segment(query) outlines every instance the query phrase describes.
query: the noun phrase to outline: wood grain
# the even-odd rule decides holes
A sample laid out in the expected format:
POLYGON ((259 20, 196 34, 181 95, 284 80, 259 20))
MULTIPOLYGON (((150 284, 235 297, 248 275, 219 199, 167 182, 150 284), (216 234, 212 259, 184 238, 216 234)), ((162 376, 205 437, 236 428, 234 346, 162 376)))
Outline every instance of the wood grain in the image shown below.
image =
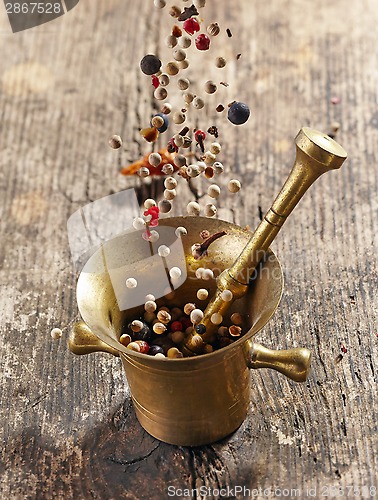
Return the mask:
MULTIPOLYGON (((74 358, 63 341, 51 341, 50 329, 62 326, 66 335, 77 314, 75 299, 75 273, 71 263, 66 233, 66 220, 79 207, 115 191, 136 185, 139 181, 118 176, 117 169, 148 151, 137 135, 154 108, 149 83, 139 70, 139 59, 150 51, 169 57, 163 41, 169 29, 169 16, 152 7, 152 1, 110 0, 82 0, 76 8, 51 23, 13 35, 3 11, 1 19, 2 55, 0 62, 1 93, 0 176, 0 283, 0 365, 2 498, 97 498, 166 498, 168 484, 180 488, 218 487, 241 485, 250 488, 299 488, 304 496, 307 488, 315 488, 318 498, 325 487, 356 487, 355 499, 362 487, 378 486, 377 440, 377 234, 378 52, 376 40, 377 8, 374 0, 304 2, 299 0, 266 2, 208 0, 204 17, 231 29, 233 37, 215 49, 230 60, 221 77, 231 85, 218 96, 226 103, 236 98, 250 103, 253 117, 244 128, 226 126, 214 110, 207 111, 206 122, 218 124, 224 149, 222 160, 228 170, 224 178, 239 177, 243 182, 243 197, 222 196, 219 213, 221 217, 254 227, 281 185, 294 159, 293 138, 303 124, 326 131, 334 119, 342 123, 338 138, 350 155, 342 170, 323 177, 308 194, 273 247, 284 265, 286 284, 281 306, 257 340, 272 348, 307 346, 313 350, 313 367, 308 383, 299 386, 270 371, 252 372, 253 386, 249 416, 236 434, 214 445, 193 449, 170 446, 153 439, 140 428, 132 408, 120 362, 104 354, 74 358), (124 151, 114 153, 107 145, 107 138, 115 132, 124 137, 124 151), (333 96, 341 97, 340 105, 330 104, 333 96)), ((191 59, 194 85, 212 69, 198 54, 191 59)), ((193 194, 182 184, 174 215, 180 215, 193 194)), ((147 189, 154 196, 162 191, 160 180, 147 189)))

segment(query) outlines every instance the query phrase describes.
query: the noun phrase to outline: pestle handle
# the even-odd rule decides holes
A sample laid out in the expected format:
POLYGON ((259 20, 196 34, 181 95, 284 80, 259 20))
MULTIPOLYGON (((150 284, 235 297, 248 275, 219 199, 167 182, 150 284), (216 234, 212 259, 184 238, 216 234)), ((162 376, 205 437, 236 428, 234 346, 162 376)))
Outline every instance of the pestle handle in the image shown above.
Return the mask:
MULTIPOLYGON (((345 150, 336 142, 326 135, 316 130, 304 127, 299 132, 295 140, 296 146, 296 158, 292 169, 279 194, 233 265, 228 269, 222 272, 217 281, 217 291, 206 308, 202 322, 206 327, 206 332, 201 336, 204 342, 210 341, 218 327, 211 322, 211 317, 215 312, 219 313, 224 317, 233 301, 244 295, 259 263, 265 256, 266 252, 280 230, 287 218, 308 189, 316 180, 321 175, 327 171, 340 168, 347 157, 345 150), (233 300, 225 303, 221 298, 221 292, 226 289, 233 292, 233 300)), ((193 336, 189 336, 185 345, 187 355, 194 355, 202 351, 202 345, 192 341, 193 336)))

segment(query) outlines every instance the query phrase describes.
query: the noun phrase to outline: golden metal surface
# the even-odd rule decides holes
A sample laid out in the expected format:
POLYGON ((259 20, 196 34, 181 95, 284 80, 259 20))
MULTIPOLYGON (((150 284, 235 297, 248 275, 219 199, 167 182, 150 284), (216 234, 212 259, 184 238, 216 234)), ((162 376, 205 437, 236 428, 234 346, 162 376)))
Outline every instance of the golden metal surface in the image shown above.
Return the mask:
MULTIPOLYGON (((143 306, 123 311, 119 309, 108 270, 104 267, 103 248, 91 256, 80 275, 77 288, 78 307, 85 322, 76 326, 70 335, 69 348, 78 355, 101 348, 112 353, 120 352, 138 418, 144 428, 155 437, 169 443, 184 445, 199 445, 213 442, 231 433, 242 423, 248 411, 251 379, 249 370, 250 358, 250 340, 269 320, 278 306, 283 288, 283 279, 281 267, 275 255, 269 251, 267 260, 262 267, 253 287, 249 287, 246 294, 230 309, 229 314, 237 310, 243 315, 246 334, 233 344, 210 354, 182 359, 157 359, 128 350, 119 341, 122 324, 142 315, 143 306), (98 342, 90 331, 95 332, 98 342)), ((174 227, 185 226, 189 232, 182 240, 186 257, 187 279, 170 300, 158 299, 159 306, 165 304, 182 306, 187 302, 195 302, 199 284, 194 271, 205 264, 192 257, 191 246, 198 241, 199 232, 205 228, 213 233, 224 229, 228 234, 213 243, 205 265, 218 274, 230 267, 250 238, 251 233, 237 226, 223 221, 197 217, 179 217, 161 220, 161 225, 174 227)), ((125 264, 138 250, 140 235, 134 238, 129 234, 124 234, 104 244, 108 258, 125 264)), ((214 293, 216 286, 214 282, 208 282, 210 293, 214 293)))
POLYGON ((259 344, 251 343, 250 358, 249 367, 254 369, 265 368, 273 368, 287 376, 289 378, 297 382, 305 382, 309 374, 311 361, 311 352, 305 348, 298 348, 278 351, 268 349, 259 344))
MULTIPOLYGON (((330 170, 340 168, 347 157, 345 150, 331 138, 318 131, 306 127, 301 129, 295 140, 296 146, 296 158, 292 169, 286 181, 271 207, 236 260, 231 267, 223 272, 218 281, 218 287, 214 296, 207 306, 202 323, 206 326, 206 331, 202 337, 205 342, 210 340, 218 327, 211 322, 211 317, 214 313, 219 312, 224 315, 232 303, 222 301, 221 294, 224 289, 229 289, 234 293, 234 301, 247 292, 248 284, 253 276, 258 265, 264 257, 267 250, 287 218, 308 189, 316 180, 319 176, 330 170)), ((186 340, 186 352, 200 353, 203 347, 193 342, 193 335, 186 340)))
POLYGON ((68 346, 72 353, 79 355, 88 354, 94 352, 106 352, 118 357, 119 355, 119 351, 113 348, 98 338, 88 327, 83 321, 78 321, 73 327, 69 335, 68 342, 68 346))

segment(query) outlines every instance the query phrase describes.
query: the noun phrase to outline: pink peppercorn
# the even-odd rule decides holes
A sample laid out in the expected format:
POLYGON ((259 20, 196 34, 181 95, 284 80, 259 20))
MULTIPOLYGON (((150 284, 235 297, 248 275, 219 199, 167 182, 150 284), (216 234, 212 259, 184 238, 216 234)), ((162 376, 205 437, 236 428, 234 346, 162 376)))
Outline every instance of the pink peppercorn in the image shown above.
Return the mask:
POLYGON ((197 20, 193 18, 189 18, 191 19, 186 20, 183 25, 184 30, 189 34, 192 35, 200 30, 200 26, 197 20))
POLYGON ((136 340, 135 343, 139 345, 140 349, 139 353, 147 354, 150 348, 149 344, 145 341, 141 340, 136 340))
POLYGON ((183 325, 181 321, 174 321, 171 325, 171 330, 172 332, 181 331, 183 330, 183 325))
POLYGON ((195 41, 195 44, 198 50, 204 51, 209 49, 210 45, 210 38, 205 34, 199 34, 195 41))
POLYGON ((154 227, 158 226, 159 222, 158 220, 159 216, 159 208, 156 206, 152 206, 154 207, 150 207, 148 210, 144 211, 144 215, 146 216, 150 215, 151 217, 151 219, 149 223, 148 222, 149 226, 154 227))
POLYGON ((155 89, 157 89, 158 88, 160 84, 159 79, 156 75, 152 75, 152 84, 155 89))

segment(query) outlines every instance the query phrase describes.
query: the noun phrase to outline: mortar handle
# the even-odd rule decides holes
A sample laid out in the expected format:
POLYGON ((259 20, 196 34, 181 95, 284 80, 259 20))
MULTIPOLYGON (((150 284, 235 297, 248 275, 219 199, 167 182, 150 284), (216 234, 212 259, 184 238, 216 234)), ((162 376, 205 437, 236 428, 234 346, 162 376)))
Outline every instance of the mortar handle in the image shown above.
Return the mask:
POLYGON ((94 352, 105 352, 118 357, 119 356, 119 352, 99 339, 89 328, 84 321, 78 321, 73 327, 69 335, 68 342, 68 346, 71 352, 77 355, 82 355, 94 352))
POLYGON ((311 365, 311 351, 305 348, 295 348, 287 350, 270 350, 259 344, 250 342, 248 367, 253 369, 266 368, 270 368, 280 372, 292 380, 298 382, 305 382, 308 377, 311 365))

